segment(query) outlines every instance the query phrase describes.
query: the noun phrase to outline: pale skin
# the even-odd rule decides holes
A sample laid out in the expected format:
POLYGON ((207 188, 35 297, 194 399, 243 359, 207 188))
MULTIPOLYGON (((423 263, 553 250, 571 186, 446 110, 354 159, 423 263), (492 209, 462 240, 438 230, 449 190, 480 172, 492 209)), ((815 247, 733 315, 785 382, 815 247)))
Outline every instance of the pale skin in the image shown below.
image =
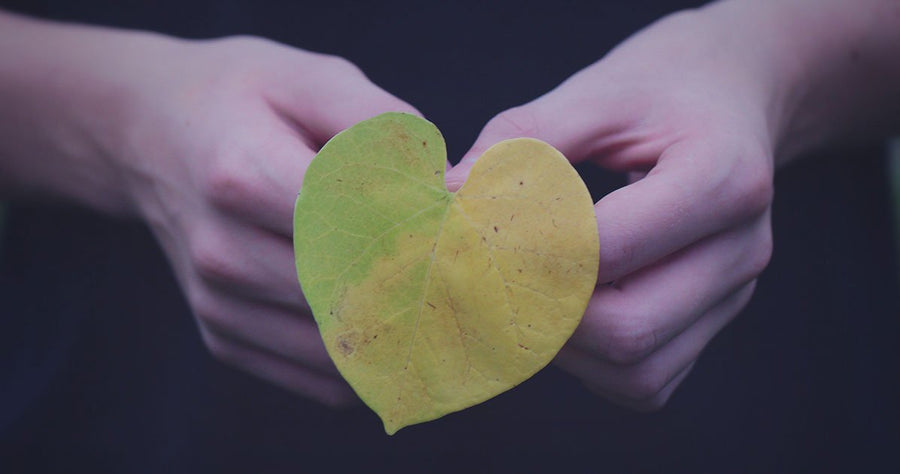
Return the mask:
POLYGON ((481 151, 498 140, 521 135, 541 138, 557 147, 573 162, 593 161, 604 167, 630 173, 632 184, 603 197, 595 206, 601 249, 599 282, 579 329, 557 358, 559 365, 582 379, 588 387, 618 403, 645 411, 663 407, 713 336, 735 318, 750 299, 758 276, 767 265, 772 251, 770 209, 773 196, 773 175, 778 166, 807 150, 848 136, 881 133, 900 128, 900 1, 739 1, 712 4, 700 10, 669 16, 632 37, 600 61, 576 74, 552 91, 528 104, 503 112, 489 122, 470 151, 448 179, 457 186, 481 151))
MULTIPOLYGON (((451 189, 458 188, 479 153, 505 137, 532 136, 553 144, 574 162, 588 161, 632 175, 632 183, 604 197, 595 205, 601 246, 599 282, 582 323, 555 362, 605 398, 640 410, 663 407, 713 336, 737 316, 748 301, 772 251, 770 217, 774 174, 779 164, 829 141, 860 134, 887 133, 900 127, 900 1, 789 0, 775 1, 733 0, 666 17, 627 40, 611 53, 538 99, 502 113, 488 123, 472 148, 446 178, 451 189)), ((413 107, 377 87, 349 62, 252 38, 186 41, 152 34, 46 23, 0 13, 0 84, 4 106, 0 111, 0 191, 7 196, 69 200, 113 214, 146 220, 165 251, 193 311, 205 343, 217 359, 326 404, 339 405, 355 399, 327 358, 295 278, 290 241, 292 207, 306 167, 324 140, 358 121, 386 111, 416 112, 413 107)))
POLYGON ((216 358, 261 378, 329 405, 343 405, 357 399, 330 362, 304 299, 293 267, 292 208, 306 168, 318 149, 329 137, 361 120, 386 111, 418 112, 368 81, 356 67, 343 59, 293 49, 254 37, 190 42, 149 34, 43 23, 12 16, 1 16, 0 31, 16 41, 2 41, 0 70, 0 90, 16 91, 5 96, 0 137, 0 189, 18 197, 46 197, 78 202, 113 214, 141 218, 148 223, 165 252, 196 319, 203 341, 216 358), (59 45, 65 44, 66 55, 58 54, 59 45))

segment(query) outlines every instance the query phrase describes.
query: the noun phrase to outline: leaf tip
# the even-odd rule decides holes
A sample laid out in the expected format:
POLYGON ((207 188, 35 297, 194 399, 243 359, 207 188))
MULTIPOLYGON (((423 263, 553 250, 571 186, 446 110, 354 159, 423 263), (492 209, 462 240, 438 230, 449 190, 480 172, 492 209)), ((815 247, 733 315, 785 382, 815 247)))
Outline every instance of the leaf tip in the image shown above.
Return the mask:
POLYGON ((399 430, 409 425, 397 423, 391 420, 384 419, 383 422, 385 431, 388 436, 394 436, 399 430))

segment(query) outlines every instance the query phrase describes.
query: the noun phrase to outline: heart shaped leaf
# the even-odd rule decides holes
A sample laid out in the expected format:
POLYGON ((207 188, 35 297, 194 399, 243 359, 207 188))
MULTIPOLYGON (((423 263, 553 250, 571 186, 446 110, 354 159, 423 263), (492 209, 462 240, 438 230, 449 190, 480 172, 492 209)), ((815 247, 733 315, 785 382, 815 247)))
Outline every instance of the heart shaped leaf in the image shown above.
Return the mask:
POLYGON ((599 245, 591 197, 577 173, 559 152, 541 141, 526 138, 504 141, 490 148, 478 159, 462 189, 449 193, 444 184, 446 152, 442 135, 429 121, 407 114, 389 113, 361 122, 337 135, 323 147, 308 169, 295 207, 294 240, 298 276, 328 351, 339 370, 364 402, 381 417, 389 435, 406 425, 431 420, 482 402, 521 383, 549 363, 579 323, 596 281, 599 245))

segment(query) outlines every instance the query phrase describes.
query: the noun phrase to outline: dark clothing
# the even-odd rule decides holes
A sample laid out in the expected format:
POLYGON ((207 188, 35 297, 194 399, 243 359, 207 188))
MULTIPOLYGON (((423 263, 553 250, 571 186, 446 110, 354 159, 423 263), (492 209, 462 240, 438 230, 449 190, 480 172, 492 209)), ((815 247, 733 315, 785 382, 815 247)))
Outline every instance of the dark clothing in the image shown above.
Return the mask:
MULTIPOLYGON (((642 415, 613 406, 584 389, 576 379, 551 366, 515 389, 481 405, 386 437, 379 419, 365 407, 341 411, 330 410, 219 364, 207 354, 165 259, 147 229, 139 223, 115 221, 83 210, 33 205, 12 205, 0 259, 0 472, 198 473, 203 472, 548 472, 856 472, 898 470, 893 450, 900 440, 897 373, 900 366, 898 283, 882 147, 872 144, 793 164, 778 175, 774 210, 775 254, 748 309, 713 341, 664 411, 642 415)), ((445 133, 451 158, 462 154, 491 115, 539 96, 650 21, 690 2, 477 2, 468 7, 452 2, 266 2, 215 1, 95 2, 34 2, 19 8, 46 17, 153 30, 194 38, 251 33, 303 48, 348 57, 375 82, 418 108, 445 133)), ((597 198, 620 184, 619 178, 589 167, 580 168, 597 198)))

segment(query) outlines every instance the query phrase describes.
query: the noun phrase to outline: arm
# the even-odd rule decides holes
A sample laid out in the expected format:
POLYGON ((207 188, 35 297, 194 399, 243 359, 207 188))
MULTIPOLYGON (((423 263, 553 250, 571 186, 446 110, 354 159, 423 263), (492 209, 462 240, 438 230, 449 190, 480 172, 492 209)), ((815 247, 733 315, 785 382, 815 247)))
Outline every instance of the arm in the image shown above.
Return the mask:
POLYGON ((328 358, 297 282, 291 242, 293 205, 306 168, 320 145, 334 134, 360 120, 390 109, 415 113, 413 108, 370 83, 356 67, 341 58, 306 52, 256 38, 229 38, 205 41, 187 41, 156 34, 53 23, 0 13, 0 161, 0 193, 20 199, 58 199, 145 220, 159 241, 195 315, 202 338, 215 357, 262 378, 329 404, 355 399, 328 358))
POLYGON ((765 51, 761 71, 767 70, 771 80, 769 120, 775 142, 776 156, 780 163, 811 149, 841 140, 883 136, 900 131, 900 23, 900 0, 866 0, 855 2, 836 0, 797 0, 756 2, 739 0, 711 5, 705 13, 723 24, 745 24, 746 42, 762 41, 765 51))
POLYGON ((146 51, 149 56, 165 54, 172 41, 153 35, 38 21, 26 17, 0 12, 0 88, 4 104, 0 112, 0 193, 9 196, 51 197, 130 214, 136 212, 127 194, 117 183, 116 173, 108 160, 119 139, 108 132, 116 129, 116 124, 128 119, 124 86, 129 81, 128 74, 141 75, 129 51, 146 51))
POLYGON ((628 39, 603 58, 536 100, 503 112, 489 122, 459 165, 448 173, 448 184, 458 187, 480 152, 501 139, 529 135, 552 143, 574 162, 589 160, 632 176, 631 184, 604 196, 595 206, 600 242, 600 283, 573 338, 558 356, 557 363, 582 379, 588 386, 611 400, 640 409, 660 408, 686 376, 708 342, 740 312, 752 295, 756 279, 768 263, 772 249, 770 210, 776 165, 827 142, 867 134, 883 134, 900 126, 900 2, 883 0, 852 2, 836 0, 731 0, 668 16, 628 39))

